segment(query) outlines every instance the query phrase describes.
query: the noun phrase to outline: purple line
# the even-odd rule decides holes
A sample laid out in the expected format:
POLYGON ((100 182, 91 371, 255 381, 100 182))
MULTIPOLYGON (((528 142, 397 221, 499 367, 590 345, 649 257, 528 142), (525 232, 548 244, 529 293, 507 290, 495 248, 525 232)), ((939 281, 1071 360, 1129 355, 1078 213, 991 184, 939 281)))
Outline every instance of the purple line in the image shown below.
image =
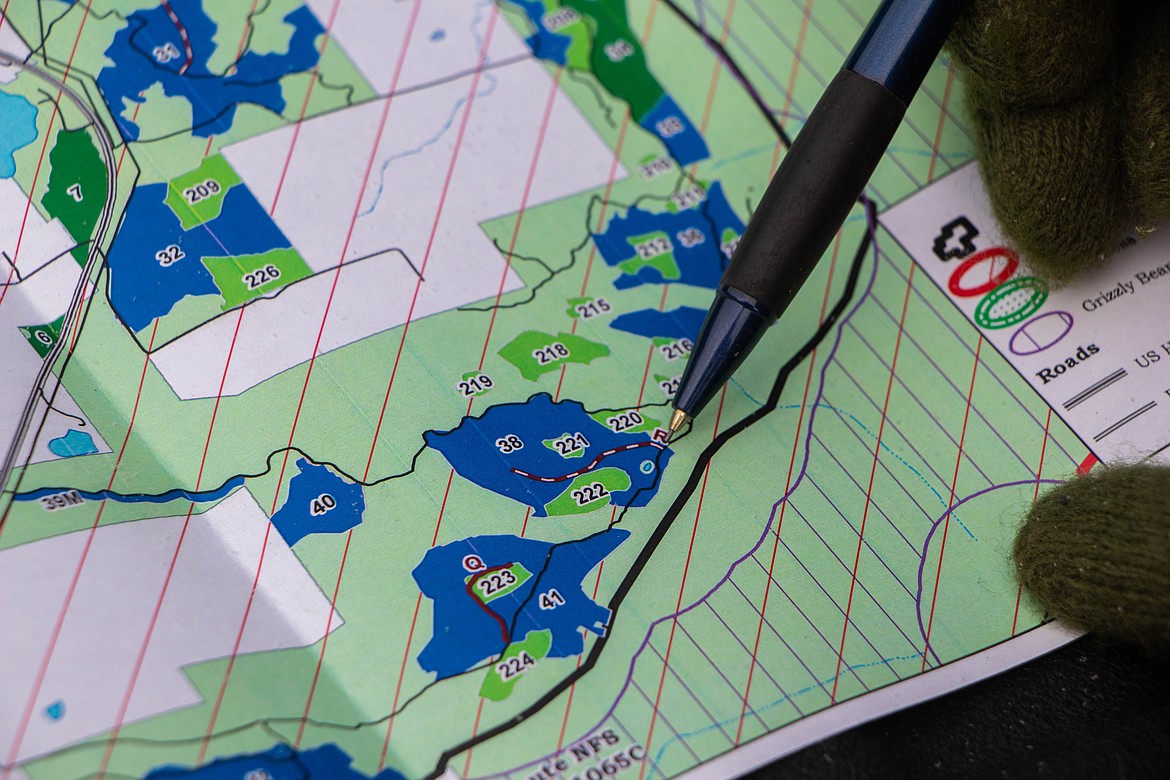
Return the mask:
MULTIPOLYGON (((910 500, 923 514, 925 518, 930 519, 932 517, 908 490, 902 481, 895 476, 887 465, 879 458, 878 463, 886 473, 910 500)), ((850 420, 847 420, 838 407, 830 402, 826 397, 825 402, 828 407, 832 409, 844 426, 857 440, 868 448, 869 442, 862 438, 856 430, 850 420)))
MULTIPOLYGON (((693 646, 715 670, 720 677, 728 686, 739 700, 742 701, 746 698, 744 694, 740 692, 723 672, 721 668, 713 662, 706 652, 696 641, 685 627, 680 620, 677 625, 693 646)), ((753 708, 749 706, 747 708, 765 730, 767 732, 767 726, 753 708)), ((750 651, 740 641, 740 645, 744 647, 745 652, 751 657, 750 651)), ((732 636, 739 640, 733 633, 732 636)))
MULTIPOLYGON (((810 679, 827 695, 830 695, 816 674, 809 668, 800 655, 793 650, 763 613, 761 609, 752 602, 733 579, 729 579, 729 583, 760 617, 763 622, 776 637, 788 650, 809 675, 810 679)), ((797 610, 831 650, 831 645, 820 630, 808 617, 785 590, 769 575, 771 581, 797 610)), ((862 686, 866 687, 854 670, 854 675, 862 686)), ((762 565, 753 555, 752 560, 763 569, 762 565)))
MULTIPOLYGON (((653 632, 658 625, 678 618, 708 601, 714 593, 731 580, 731 574, 760 548, 775 523, 778 510, 800 485, 810 459, 811 439, 806 433, 800 470, 790 487, 773 505, 768 518, 755 544, 739 558, 734 561, 723 576, 704 594, 686 607, 653 620, 648 627, 645 635, 630 660, 626 677, 613 702, 590 732, 596 730, 613 715, 633 679, 634 668, 641 654, 647 645, 653 632)), ((827 373, 843 338, 843 328, 872 295, 878 264, 879 249, 877 244, 876 223, 867 216, 867 232, 871 242, 873 261, 870 265, 868 276, 854 303, 841 318, 834 329, 833 340, 826 359, 820 370, 817 387, 806 423, 806 431, 810 433, 813 429, 826 382, 827 373)), ((512 769, 520 769, 538 765, 547 760, 552 753, 512 769)))
MULTIPOLYGON (((916 645, 905 633, 900 626, 873 595, 858 577, 856 582, 868 596, 912 647, 917 651, 916 645)), ((851 568, 841 559, 833 549, 826 544, 822 538, 822 543, 847 572, 852 572, 851 568)), ((791 503, 790 507, 820 539, 819 534, 800 511, 791 503)), ((915 595, 903 586, 908 595, 913 600, 915 595)), ((901 586, 901 581, 895 578, 901 586)))
POLYGON ((734 741, 726 732, 716 718, 713 717, 700 698, 696 696, 690 687, 667 662, 665 657, 657 650, 651 641, 648 646, 651 650, 659 659, 686 692, 696 703, 711 723, 727 739, 728 743, 734 746, 734 741))
MULTIPOLYGON (((974 356, 975 352, 919 289, 911 287, 915 294, 955 338, 970 355, 974 356)), ((980 364, 987 368, 989 373, 1001 387, 1004 391, 1008 393, 1041 430, 1045 430, 1045 426, 1031 411, 1011 388, 999 377, 998 373, 989 366, 984 358, 980 355, 980 364)), ((878 249, 877 255, 904 280, 908 278, 888 254, 878 249)), ((1079 465, 1079 460, 1075 459, 1063 446, 1055 436, 1049 436, 1052 441, 1073 465, 1079 465)))
MULTIPOLYGON (((934 369, 960 397, 966 399, 966 394, 946 375, 935 361, 912 335, 906 332, 905 336, 934 369)), ((996 427, 991 424, 978 408, 975 403, 971 401, 970 408, 1015 456, 1033 476, 1037 476, 1035 471, 1004 438, 996 427)), ((887 317, 894 321, 892 313, 883 305, 876 295, 874 301, 887 317)))
MULTIPOLYGON (((887 416, 885 425, 896 433, 910 450, 939 483, 949 484, 949 480, 945 480, 922 454, 896 423, 887 416)), ((834 364, 852 383, 863 397, 880 413, 881 409, 847 368, 838 361, 834 364)))
MULTIPOLYGON (((955 447, 959 450, 959 443, 941 423, 904 380, 894 372, 893 377, 902 388, 914 401, 955 447)), ((856 337, 860 340, 886 370, 891 372, 891 367, 856 327, 850 324, 851 329, 856 337)), ((993 480, 988 476, 969 453, 963 453, 988 484, 994 484, 993 480)), ((875 294, 874 301, 879 300, 875 294)), ((905 335, 904 327, 901 332, 905 335)), ((960 398, 964 397, 960 391, 960 398)))
MULTIPOLYGON (((781 695, 783 699, 788 701, 794 708, 800 717, 804 717, 804 713, 794 699, 788 696, 785 690, 773 677, 760 660, 756 657, 755 662, 756 667, 760 668, 772 684, 781 695)), ((732 635, 748 656, 750 662, 755 657, 742 640, 727 624, 720 614, 715 609, 709 599, 705 604, 712 613, 728 632, 732 635)), ((768 728, 757 713, 756 718, 767 732, 768 728)))
MULTIPOLYGON (((898 680, 903 678, 893 669, 885 655, 877 650, 876 646, 869 640, 867 635, 861 630, 852 616, 848 615, 840 605, 828 592, 816 577, 809 570, 787 543, 777 537, 779 542, 824 594, 834 605, 848 624, 859 634, 874 653, 887 667, 898 680)), ((837 650, 818 629, 818 634, 834 654, 843 662, 843 646, 837 650)), ((857 680, 867 691, 871 690, 860 678, 853 666, 846 664, 857 680)), ((771 573, 767 572, 769 577, 795 606, 794 601, 773 577, 771 573)), ((763 564, 753 557, 753 558, 762 569, 763 564)))
MULTIPOLYGON (((857 537, 861 544, 865 546, 868 551, 873 553, 874 557, 882 565, 897 584, 902 585, 902 589, 909 595, 911 589, 901 584, 903 580, 897 579, 897 576, 887 563, 885 558, 882 558, 874 548, 873 544, 870 544, 869 541, 861 536, 861 531, 853 523, 849 522, 849 518, 845 517, 845 513, 841 511, 824 490, 821 490, 820 486, 812 477, 808 477, 808 484, 810 484, 819 492, 838 514, 842 520, 845 520, 845 524, 849 526, 849 530, 853 531, 853 536, 857 537)), ((824 539, 820 539, 820 534, 814 528, 812 533, 817 533, 817 538, 821 540, 821 544, 828 545, 824 539)), ((909 549, 916 552, 916 549, 912 544, 909 549)), ((862 490, 860 495, 865 496, 866 492, 862 490)), ((873 498, 870 498, 868 503, 873 504, 873 498)))
MULTIPOLYGON (((771 18, 762 12, 752 0, 748 0, 748 4, 763 23, 781 43, 791 51, 803 68, 823 89, 828 82, 807 60, 802 52, 796 50, 794 43, 787 38, 771 18)), ((769 68, 765 66, 750 48, 733 32, 729 31, 728 36, 752 61, 774 87, 788 98, 792 105, 798 105, 794 95, 788 95, 786 86, 779 83, 769 68)), ((885 157, 899 167, 909 180, 919 188, 924 185, 899 159, 887 152, 885 157)), ((906 124, 912 129, 922 142, 929 147, 933 147, 933 140, 916 124, 910 120, 906 120, 906 124)), ((818 23, 817 28, 832 43, 840 49, 840 44, 825 31, 818 23)), ((919 89, 930 97, 937 105, 941 105, 935 96, 926 89, 919 89)), ((953 170, 953 164, 943 160, 949 170, 953 170)))
MULTIPOLYGON (((870 502, 893 529, 912 550, 916 549, 898 527, 872 497, 872 491, 867 492, 843 465, 824 441, 814 433, 813 438, 825 451, 833 461, 863 495, 870 495, 870 502)), ((896 484, 901 484, 886 468, 886 472, 896 484)), ((857 440, 864 445, 869 444, 857 436, 857 440)), ((917 507, 922 510, 921 506, 914 502, 917 507)), ((866 453, 870 452, 867 446, 866 453)), ((844 426, 852 430, 850 426, 844 426)))
MULTIPOLYGON (((1063 480, 1047 479, 1030 479, 1010 482, 994 485, 981 489, 964 497, 955 503, 934 521, 924 541, 917 576, 916 610, 919 630, 923 640, 926 652, 933 656, 937 665, 942 663, 930 644, 922 617, 922 610, 923 580, 926 556, 935 531, 943 521, 962 505, 973 499, 998 489, 1026 485, 1049 484, 1063 484, 1063 480)), ((936 588, 938 575, 936 572, 936 588)))
MULTIPOLYGON (((652 719, 656 718, 660 720, 665 724, 672 734, 684 747, 694 760, 698 763, 702 761, 682 736, 673 726, 668 719, 662 709, 656 707, 655 704, 636 681, 632 680, 632 684, 634 688, 642 697, 650 708, 652 719)), ((651 744, 648 740, 644 746, 649 753, 651 744)), ((647 736, 652 739, 652 733, 647 736)))
MULTIPOLYGON (((639 740, 634 737, 630 731, 617 716, 615 712, 606 717, 611 719, 626 736, 630 744, 640 744, 639 740)), ((657 764, 651 756, 648 746, 643 746, 646 748, 645 753, 645 760, 650 762, 652 773, 656 772, 664 777, 667 776, 659 768, 657 764)), ((604 722, 604 720, 598 724, 598 729, 604 722)), ((598 730, 595 727, 594 731, 598 730)))

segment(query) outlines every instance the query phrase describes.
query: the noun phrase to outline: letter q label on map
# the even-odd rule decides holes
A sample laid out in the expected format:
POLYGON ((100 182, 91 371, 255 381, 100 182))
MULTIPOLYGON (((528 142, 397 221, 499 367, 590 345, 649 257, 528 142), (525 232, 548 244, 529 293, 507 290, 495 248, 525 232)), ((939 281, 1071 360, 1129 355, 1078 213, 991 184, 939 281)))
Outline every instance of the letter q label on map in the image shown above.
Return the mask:
POLYGON ((1051 289, 1005 241, 993 217, 976 165, 967 165, 886 210, 880 221, 939 288, 1101 460, 1130 462, 1151 456, 1164 462, 1170 461, 1170 232, 1159 230, 1144 238, 1127 237, 1114 255, 1097 270, 1060 289, 1051 289))

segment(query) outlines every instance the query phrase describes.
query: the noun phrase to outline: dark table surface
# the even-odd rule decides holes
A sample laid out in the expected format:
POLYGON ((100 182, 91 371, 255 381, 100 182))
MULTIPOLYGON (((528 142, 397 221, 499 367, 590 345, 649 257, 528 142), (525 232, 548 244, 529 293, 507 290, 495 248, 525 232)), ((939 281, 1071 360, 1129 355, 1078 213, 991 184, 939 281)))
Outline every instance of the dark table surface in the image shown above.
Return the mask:
POLYGON ((881 718, 807 748, 753 774, 753 780, 769 778, 1127 778, 1170 778, 1170 661, 1160 661, 1095 637, 1084 637, 1052 653, 990 679, 929 702, 881 718))

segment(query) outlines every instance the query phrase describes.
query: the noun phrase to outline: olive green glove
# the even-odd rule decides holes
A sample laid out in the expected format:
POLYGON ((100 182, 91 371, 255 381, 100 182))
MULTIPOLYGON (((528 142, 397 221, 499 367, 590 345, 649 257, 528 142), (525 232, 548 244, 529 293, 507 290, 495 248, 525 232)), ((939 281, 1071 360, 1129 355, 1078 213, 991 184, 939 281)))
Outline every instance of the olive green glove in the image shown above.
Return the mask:
MULTIPOLYGON (((1170 219, 1170 2, 1161 0, 970 0, 948 44, 967 89, 968 109, 974 123, 977 155, 993 210, 1004 231, 1034 269, 1058 285, 1107 260, 1127 230, 1149 230, 1170 219)), ((1106 467, 1048 492, 1029 511, 1013 549, 1019 580, 1057 619, 1170 656, 1170 468, 1138 465, 1106 467)))

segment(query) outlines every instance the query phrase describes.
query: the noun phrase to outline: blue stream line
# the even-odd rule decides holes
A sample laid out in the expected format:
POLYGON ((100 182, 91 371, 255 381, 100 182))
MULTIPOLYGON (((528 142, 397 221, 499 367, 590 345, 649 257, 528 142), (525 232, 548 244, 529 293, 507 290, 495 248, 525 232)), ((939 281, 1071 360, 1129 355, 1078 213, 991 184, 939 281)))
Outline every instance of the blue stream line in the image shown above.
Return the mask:
MULTIPOLYGON (((371 204, 359 213, 359 217, 365 217, 371 214, 377 206, 383 193, 387 169, 393 162, 408 157, 417 155, 440 141, 451 129, 460 110, 468 101, 468 96, 461 96, 454 104, 448 116, 438 132, 416 147, 389 156, 382 163, 379 169, 379 179, 376 193, 371 204)), ((485 3, 476 6, 476 12, 471 24, 471 31, 477 43, 477 51, 483 51, 483 36, 477 28, 483 18, 482 13, 485 3)), ((485 69, 481 74, 482 78, 487 81, 489 86, 476 92, 475 98, 487 97, 494 93, 498 85, 498 79, 485 69)), ((483 65, 486 68, 490 61, 485 52, 483 65)))
MULTIPOLYGON (((672 737, 662 744, 655 756, 653 763, 655 768, 661 765, 661 760, 666 750, 679 740, 701 735, 717 728, 732 725, 738 723, 739 719, 738 715, 727 719, 672 737)), ((752 708, 753 713, 758 714, 777 707, 789 702, 796 697, 817 690, 821 690, 826 686, 832 684, 838 675, 833 675, 758 708, 752 708)), ((871 662, 845 666, 840 673, 886 664, 892 661, 900 661, 917 660, 922 658, 922 652, 906 655, 894 656, 871 662)))
MULTIPOLYGON (((137 493, 125 494, 110 490, 92 491, 76 490, 86 500, 98 501, 107 499, 125 503, 142 503, 161 504, 181 499, 197 503, 216 501, 226 496, 236 488, 244 485, 245 477, 234 477, 220 487, 205 491, 190 491, 183 489, 175 489, 158 494, 143 494, 137 493)), ((13 495, 15 501, 32 501, 48 496, 73 490, 65 487, 45 487, 13 495)))
MULTIPOLYGON (((892 449, 883 440, 880 444, 882 450, 896 459, 919 478, 918 479, 935 495, 942 507, 947 507, 948 502, 943 496, 923 474, 920 470, 892 449)), ((834 411, 847 417, 865 433, 877 442, 877 435, 855 416, 846 410, 824 403, 817 403, 817 407, 834 411)), ((751 401, 762 408, 763 403, 752 396, 736 379, 732 378, 731 382, 751 401)), ((972 540, 978 541, 978 539, 959 517, 956 512, 951 514, 972 540)), ((778 405, 777 409, 789 410, 800 409, 800 404, 778 405)))

